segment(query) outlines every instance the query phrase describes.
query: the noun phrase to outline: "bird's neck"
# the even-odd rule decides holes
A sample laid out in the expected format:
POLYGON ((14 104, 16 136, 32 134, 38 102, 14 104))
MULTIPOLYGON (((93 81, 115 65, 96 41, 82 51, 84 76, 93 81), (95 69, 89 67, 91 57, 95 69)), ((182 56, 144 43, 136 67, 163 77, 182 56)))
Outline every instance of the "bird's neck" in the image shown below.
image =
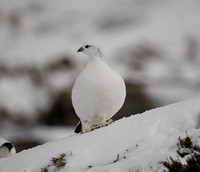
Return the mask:
POLYGON ((101 52, 92 57, 90 57, 90 61, 93 62, 105 62, 105 58, 103 54, 101 52))

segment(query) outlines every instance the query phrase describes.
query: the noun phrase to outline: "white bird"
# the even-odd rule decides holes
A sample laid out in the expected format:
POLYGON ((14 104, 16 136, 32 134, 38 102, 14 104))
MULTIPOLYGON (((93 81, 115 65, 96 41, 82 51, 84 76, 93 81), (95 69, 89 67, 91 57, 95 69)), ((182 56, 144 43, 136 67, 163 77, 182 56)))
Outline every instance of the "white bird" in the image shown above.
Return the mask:
POLYGON ((77 115, 80 119, 80 121, 75 130, 76 133, 82 132, 83 133, 90 131, 98 127, 102 127, 107 125, 112 122, 111 118, 117 113, 122 106, 125 100, 126 94, 126 89, 124 81, 120 75, 111 69, 105 60, 101 50, 97 47, 89 44, 84 44, 77 52, 82 52, 88 56, 89 56, 89 62, 81 73, 76 80, 72 90, 72 103, 74 108, 77 115))
POLYGON ((0 138, 0 158, 3 158, 11 156, 17 153, 16 152, 14 145, 8 141, 2 138, 0 138))

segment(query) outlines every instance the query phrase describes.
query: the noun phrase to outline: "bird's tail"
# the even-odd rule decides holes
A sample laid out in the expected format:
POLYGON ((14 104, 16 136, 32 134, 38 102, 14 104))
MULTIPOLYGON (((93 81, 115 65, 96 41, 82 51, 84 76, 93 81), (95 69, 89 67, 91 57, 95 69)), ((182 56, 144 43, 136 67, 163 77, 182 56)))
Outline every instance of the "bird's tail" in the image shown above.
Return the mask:
POLYGON ((77 133, 83 132, 82 131, 82 124, 80 120, 79 123, 78 123, 74 132, 77 133))

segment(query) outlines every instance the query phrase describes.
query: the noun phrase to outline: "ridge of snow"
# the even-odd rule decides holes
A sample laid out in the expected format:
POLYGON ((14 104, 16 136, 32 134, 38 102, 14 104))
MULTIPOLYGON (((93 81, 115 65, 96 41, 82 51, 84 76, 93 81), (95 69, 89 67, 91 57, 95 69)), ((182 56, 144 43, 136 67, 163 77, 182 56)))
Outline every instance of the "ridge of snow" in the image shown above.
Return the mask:
POLYGON ((193 139, 197 139, 200 144, 200 97, 169 105, 161 108, 157 108, 149 111, 116 121, 112 125, 84 134, 73 134, 65 138, 47 143, 28 150, 25 150, 11 157, 3 159, 0 159, 0 169, 4 172, 22 171, 31 172, 37 172, 51 163, 50 159, 53 157, 58 157, 60 154, 65 153, 67 163, 64 168, 57 170, 61 172, 68 171, 72 172, 83 171, 109 171, 121 172, 128 171, 156 171, 154 170, 162 171, 164 168, 159 162, 166 159, 169 156, 176 157, 175 151, 176 149, 177 138, 180 136, 184 137, 186 131, 193 139), (119 160, 115 162, 119 153, 119 160))

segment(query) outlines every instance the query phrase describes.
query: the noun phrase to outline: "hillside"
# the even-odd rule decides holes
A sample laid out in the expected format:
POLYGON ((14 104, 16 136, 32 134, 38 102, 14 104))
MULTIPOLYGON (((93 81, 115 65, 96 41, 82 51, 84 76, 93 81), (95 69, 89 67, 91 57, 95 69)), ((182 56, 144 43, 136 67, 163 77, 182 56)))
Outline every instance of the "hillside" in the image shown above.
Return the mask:
MULTIPOLYGON (((122 172, 129 171, 163 171, 164 167, 159 162, 170 156, 176 158, 177 139, 179 136, 184 137, 187 133, 196 143, 200 144, 200 98, 194 99, 178 103, 155 109, 149 111, 116 121, 112 125, 84 134, 73 134, 65 138, 55 141, 49 142, 43 145, 27 150, 21 152, 12 157, 0 160, 0 168, 2 172, 11 172, 15 171, 20 172, 39 172, 43 167, 43 171, 48 168, 48 171, 57 171, 61 172, 68 171, 72 172, 85 171, 93 171, 97 172, 108 171, 122 172), (53 166, 52 157, 60 157, 61 163, 53 166), (63 152, 66 156, 63 155, 66 160, 66 166, 59 168, 57 167, 62 166, 63 161, 61 155, 63 152)), ((54 159, 54 162, 59 160, 54 159)))

